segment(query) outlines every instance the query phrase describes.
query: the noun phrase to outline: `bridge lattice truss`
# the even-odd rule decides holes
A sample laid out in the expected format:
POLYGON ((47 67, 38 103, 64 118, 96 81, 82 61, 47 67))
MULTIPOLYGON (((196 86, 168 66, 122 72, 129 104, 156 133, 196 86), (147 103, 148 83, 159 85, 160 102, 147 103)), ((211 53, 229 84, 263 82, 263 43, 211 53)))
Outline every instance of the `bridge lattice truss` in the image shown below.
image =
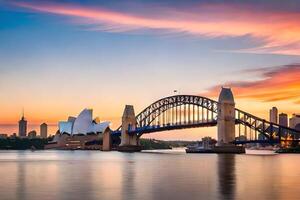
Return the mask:
MULTIPOLYGON (((146 108, 136 116, 137 125, 135 130, 129 130, 130 133, 140 136, 143 134, 162 131, 201 127, 208 127, 217 125, 218 102, 208 98, 200 96, 186 95, 175 95, 158 100, 146 108)), ((236 143, 263 142, 278 142, 282 140, 290 141, 291 140, 298 140, 300 135, 300 131, 286 127, 270 122, 238 109, 235 110, 236 131, 237 135, 236 143)), ((121 126, 112 134, 120 135, 121 131, 121 126)))

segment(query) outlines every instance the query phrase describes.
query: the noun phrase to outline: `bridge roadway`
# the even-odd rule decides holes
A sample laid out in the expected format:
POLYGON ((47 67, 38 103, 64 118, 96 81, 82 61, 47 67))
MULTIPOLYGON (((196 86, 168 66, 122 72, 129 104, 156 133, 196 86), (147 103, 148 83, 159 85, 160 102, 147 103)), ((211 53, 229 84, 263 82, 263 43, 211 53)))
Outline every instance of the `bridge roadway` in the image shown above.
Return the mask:
MULTIPOLYGON (((158 125, 138 127, 134 130, 130 131, 127 132, 132 135, 134 134, 136 134, 139 136, 143 134, 151 133, 156 132, 166 131, 173 130, 186 129, 190 128, 209 127, 216 126, 217 124, 217 120, 212 120, 208 121, 200 121, 192 123, 185 123, 171 124, 161 125, 163 126, 158 125)), ((115 130, 117 131, 113 131, 112 134, 114 136, 121 136, 121 131, 119 130, 115 130)))

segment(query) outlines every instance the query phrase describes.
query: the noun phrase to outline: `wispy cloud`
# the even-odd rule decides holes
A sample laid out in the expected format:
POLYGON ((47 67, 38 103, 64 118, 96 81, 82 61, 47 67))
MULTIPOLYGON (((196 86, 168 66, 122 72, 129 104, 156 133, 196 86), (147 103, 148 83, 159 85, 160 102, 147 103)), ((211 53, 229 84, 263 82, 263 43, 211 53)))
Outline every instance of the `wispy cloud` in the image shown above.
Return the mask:
POLYGON ((295 12, 282 12, 257 9, 254 7, 237 4, 200 4, 197 6, 189 9, 153 8, 153 15, 149 14, 145 15, 131 11, 124 12, 108 10, 102 7, 93 8, 80 6, 71 4, 43 4, 39 2, 31 3, 18 1, 13 3, 16 6, 39 12, 68 16, 73 18, 79 24, 89 25, 90 30, 95 30, 117 32, 157 29, 167 31, 171 33, 191 34, 191 35, 211 38, 222 37, 235 37, 248 36, 257 40, 259 45, 246 49, 233 50, 236 52, 259 53, 266 53, 292 55, 300 55, 300 14, 295 12))
MULTIPOLYGON (((254 99, 267 102, 276 101, 287 100, 292 101, 297 104, 300 104, 300 64, 295 64, 289 65, 269 68, 263 68, 251 70, 246 70, 242 73, 254 73, 262 76, 262 79, 257 81, 250 81, 230 82, 223 84, 226 86, 232 87, 236 98, 241 98, 254 99)), ((221 85, 217 85, 209 89, 205 95, 217 97, 218 96, 221 85)))

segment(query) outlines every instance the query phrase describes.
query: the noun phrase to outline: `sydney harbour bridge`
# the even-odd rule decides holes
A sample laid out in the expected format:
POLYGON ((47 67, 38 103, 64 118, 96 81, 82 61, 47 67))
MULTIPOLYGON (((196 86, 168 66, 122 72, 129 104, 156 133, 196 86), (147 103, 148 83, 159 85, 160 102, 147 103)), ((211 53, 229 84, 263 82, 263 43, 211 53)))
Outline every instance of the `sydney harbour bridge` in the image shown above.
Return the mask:
POLYGON ((137 115, 135 116, 133 105, 126 105, 122 119, 122 125, 116 130, 108 133, 104 133, 103 142, 103 150, 110 150, 110 136, 121 136, 121 142, 120 146, 139 145, 139 138, 144 134, 148 134, 156 132, 182 129, 217 126, 218 132, 218 145, 227 144, 266 143, 275 144, 284 141, 299 142, 300 131, 271 122, 236 108, 233 95, 230 88, 222 88, 218 101, 213 100, 202 96, 186 95, 176 95, 163 98, 153 103, 147 107, 137 115))

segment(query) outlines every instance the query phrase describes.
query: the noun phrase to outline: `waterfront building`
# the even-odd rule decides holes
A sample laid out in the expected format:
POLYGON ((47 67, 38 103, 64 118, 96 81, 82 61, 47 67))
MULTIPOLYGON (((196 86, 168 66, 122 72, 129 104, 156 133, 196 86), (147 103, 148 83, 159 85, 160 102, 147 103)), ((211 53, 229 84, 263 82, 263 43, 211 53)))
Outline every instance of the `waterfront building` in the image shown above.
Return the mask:
POLYGON ((42 123, 40 126, 40 137, 43 138, 47 138, 47 124, 46 123, 42 123))
POLYGON ((276 107, 272 107, 272 109, 270 109, 269 114, 269 121, 273 123, 276 123, 277 125, 278 121, 278 109, 276 107))
POLYGON ((288 127, 288 115, 285 113, 280 113, 279 116, 279 125, 283 126, 288 127))
POLYGON ((30 131, 28 134, 28 138, 32 139, 35 138, 36 138, 37 134, 38 133, 34 130, 30 131))
POLYGON ((27 121, 24 116, 24 112, 23 115, 20 121, 19 122, 19 137, 26 137, 27 133, 27 121))
POLYGON ((292 128, 300 131, 300 114, 292 114, 294 115, 290 118, 289 123, 290 128, 292 128))
POLYGON ((101 149, 101 141, 103 137, 103 133, 110 130, 109 126, 110 122, 102 122, 101 124, 99 118, 93 119, 93 109, 85 109, 76 117, 68 117, 68 121, 60 121, 58 125, 59 125, 59 129, 58 133, 54 136, 53 140, 48 143, 45 147, 47 149, 101 149))
POLYGON ((47 143, 49 144, 45 145, 45 149, 51 149, 70 150, 75 150, 79 149, 90 150, 100 150, 102 145, 101 144, 101 136, 96 134, 92 135, 73 135, 61 134, 57 133, 54 137, 52 141, 51 141, 47 143))

